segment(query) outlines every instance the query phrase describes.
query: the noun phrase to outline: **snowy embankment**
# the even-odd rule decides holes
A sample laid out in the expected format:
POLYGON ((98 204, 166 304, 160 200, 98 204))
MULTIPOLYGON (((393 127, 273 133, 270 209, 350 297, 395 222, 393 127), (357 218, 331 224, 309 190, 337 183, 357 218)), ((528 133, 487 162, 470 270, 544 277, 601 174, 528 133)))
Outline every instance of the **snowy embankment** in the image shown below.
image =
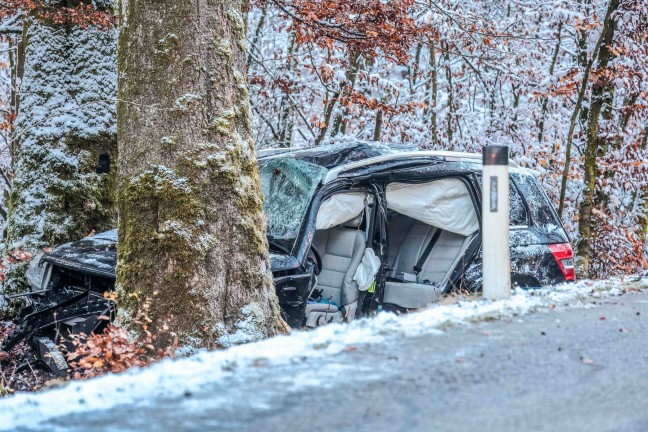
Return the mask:
POLYGON ((54 418, 70 414, 109 409, 118 405, 139 403, 156 396, 173 396, 195 391, 207 383, 217 381, 229 375, 253 367, 279 365, 304 359, 330 356, 357 345, 381 343, 393 338, 408 337, 437 332, 446 325, 465 324, 486 319, 503 318, 556 307, 582 307, 587 299, 620 295, 628 288, 642 288, 646 283, 620 279, 597 282, 587 281, 532 291, 516 290, 510 299, 495 301, 472 299, 437 305, 416 313, 400 316, 383 312, 373 318, 359 320, 351 324, 333 324, 310 331, 299 331, 287 336, 282 336, 221 351, 201 352, 191 357, 165 360, 145 369, 135 369, 119 375, 108 375, 88 381, 74 381, 63 387, 36 393, 22 393, 0 400, 0 430, 14 430, 21 427, 34 427, 54 418))

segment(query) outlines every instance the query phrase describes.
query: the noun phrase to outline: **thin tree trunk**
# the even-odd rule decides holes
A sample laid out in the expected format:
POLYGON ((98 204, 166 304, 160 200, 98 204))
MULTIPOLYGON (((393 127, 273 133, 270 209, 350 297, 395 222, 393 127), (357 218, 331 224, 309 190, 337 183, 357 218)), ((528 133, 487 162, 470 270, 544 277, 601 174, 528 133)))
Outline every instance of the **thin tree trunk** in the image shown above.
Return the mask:
POLYGON ((446 79, 448 87, 448 104, 449 110, 447 120, 447 133, 448 145, 451 145, 453 138, 453 134, 452 123, 454 112, 454 107, 452 83, 452 74, 450 62, 449 48, 446 43, 444 58, 445 60, 445 69, 446 79))
MULTIPOLYGON (((579 224, 578 261, 580 273, 587 277, 591 277, 590 267, 591 243, 596 224, 593 217, 593 210, 596 204, 595 199, 597 172, 596 161, 602 148, 602 140, 599 136, 599 128, 600 118, 607 119, 611 114, 613 93, 612 84, 602 77, 598 77, 593 86, 587 126, 587 137, 584 153, 584 188, 579 209, 579 224)), ((611 51, 617 21, 609 17, 618 7, 620 0, 611 0, 608 9, 601 37, 603 41, 599 52, 597 70, 604 70, 607 66, 613 55, 611 51)))
POLYGON ((181 343, 199 347, 225 346, 275 335, 283 326, 270 272, 259 175, 256 159, 246 75, 246 23, 241 0, 180 2, 173 0, 129 0, 122 3, 119 48, 119 74, 118 137, 120 151, 119 242, 117 274, 122 322, 132 331, 140 330, 133 318, 148 299, 149 330, 159 336, 155 345, 164 346, 170 337, 167 328, 178 335, 181 343))
MULTIPOLYGON (((591 61, 588 57, 588 42, 590 30, 583 28, 577 31, 577 43, 578 49, 577 58, 577 62, 580 68, 586 68, 591 61)), ((581 107, 578 119, 584 130, 587 121, 588 117, 589 106, 585 105, 581 107)), ((587 16, 591 15, 592 9, 592 0, 581 0, 581 4, 585 7, 587 16)), ((596 59, 597 55, 592 55, 592 59, 596 59)))
POLYGON ((425 111, 426 116, 430 114, 432 141, 432 145, 437 145, 438 141, 437 105, 438 93, 438 77, 435 45, 432 39, 429 43, 430 47, 429 60, 430 72, 430 76, 426 83, 426 99, 430 105, 425 111))
MULTIPOLYGON (((581 111, 582 104, 589 80, 590 71, 594 63, 598 58, 606 32, 602 31, 591 58, 586 64, 576 104, 570 120, 570 124, 567 136, 567 141, 565 151, 565 165, 561 181, 561 185, 558 214, 562 217, 565 205, 565 201, 567 184, 570 172, 571 158, 571 153, 573 138, 576 122, 581 111)), ((613 3, 618 2, 618 0, 612 0, 608 8, 604 22, 604 31, 610 24, 613 3)))
POLYGON ((408 64, 407 69, 407 75, 409 90, 411 95, 415 94, 414 93, 414 87, 416 83, 417 79, 417 75, 419 70, 420 57, 423 44, 419 42, 416 47, 413 65, 408 64))
MULTIPOLYGON (((281 98, 280 107, 280 116, 278 122, 280 126, 279 136, 278 140, 280 147, 291 147, 292 134, 294 123, 294 105, 292 99, 286 94, 281 98)), ((297 47, 296 34, 293 34, 292 37, 288 52, 288 57, 286 63, 286 72, 291 73, 294 64, 293 55, 297 47)))
MULTIPOLYGON (((553 54, 551 64, 549 70, 549 77, 553 77, 557 60, 559 54, 561 43, 561 36, 563 24, 562 20, 559 24, 557 32, 557 42, 553 54)), ((545 118, 547 110, 548 104, 548 96, 545 96, 543 99, 541 112, 540 119, 538 123, 538 143, 541 144, 543 140, 544 129, 545 123, 545 118)))
POLYGON ((260 18, 256 28, 250 45, 249 52, 246 63, 248 67, 251 63, 254 54, 257 49, 258 41, 266 19, 268 9, 265 5, 262 9, 260 18))
POLYGON ((383 122, 383 110, 379 109, 376 114, 376 121, 373 136, 373 140, 376 141, 380 141, 381 137, 382 128, 383 122))
MULTIPOLYGON (((648 239, 648 188, 644 188, 640 193, 640 197, 641 203, 640 212, 637 218, 637 222, 639 227, 640 240, 644 245, 648 239)), ((644 135, 642 141, 642 148, 646 149, 648 145, 648 124, 644 129, 644 135)))
MULTIPOLYGON (((339 95, 343 95, 347 89, 353 89, 355 84, 360 63, 360 55, 358 52, 354 52, 351 56, 345 75, 345 84, 343 90, 340 90, 339 95)), ((331 134, 332 138, 341 132, 342 134, 346 133, 346 114, 348 114, 345 108, 342 113, 335 118, 331 134)))
POLYGON ((640 193, 640 202, 642 203, 640 208, 640 212, 637 217, 638 230, 639 238, 642 244, 646 244, 648 240, 648 189, 643 189, 640 193))
POLYGON ((320 131, 315 141, 316 146, 320 145, 326 136, 330 123, 334 107, 340 95, 344 89, 345 83, 342 83, 340 90, 332 94, 331 97, 327 97, 327 101, 325 105, 324 115, 324 119, 323 124, 319 126, 320 131))
MULTIPOLYGON (((10 49, 9 56, 10 74, 10 92, 9 105, 11 114, 14 116, 19 112, 19 100, 18 83, 22 81, 24 72, 24 50, 26 39, 24 34, 19 37, 10 37, 10 48, 13 46, 16 49, 10 49)), ((11 161, 12 172, 15 169, 14 165, 18 158, 18 146, 15 137, 15 131, 11 130, 9 137, 9 153, 11 161)))

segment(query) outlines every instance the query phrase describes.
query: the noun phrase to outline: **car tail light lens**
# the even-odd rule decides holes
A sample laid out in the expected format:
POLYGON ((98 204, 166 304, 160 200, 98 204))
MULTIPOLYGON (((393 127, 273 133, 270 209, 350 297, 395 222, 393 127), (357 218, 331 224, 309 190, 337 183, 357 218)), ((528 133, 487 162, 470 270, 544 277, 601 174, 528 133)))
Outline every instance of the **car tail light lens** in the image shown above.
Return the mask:
POLYGON ((576 279, 575 275, 574 258, 574 254, 570 243, 563 243, 561 244, 552 244, 548 245, 549 248, 557 262, 564 276, 567 281, 573 281, 576 279))

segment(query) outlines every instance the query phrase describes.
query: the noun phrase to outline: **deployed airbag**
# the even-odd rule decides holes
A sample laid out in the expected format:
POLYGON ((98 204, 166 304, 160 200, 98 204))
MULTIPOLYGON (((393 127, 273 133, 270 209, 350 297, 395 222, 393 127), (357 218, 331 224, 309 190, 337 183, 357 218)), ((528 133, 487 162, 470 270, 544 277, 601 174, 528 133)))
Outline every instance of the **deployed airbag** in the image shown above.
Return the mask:
POLYGON ((348 193, 340 193, 333 195, 325 200, 320 206, 316 220, 316 230, 321 230, 330 228, 337 226, 355 218, 361 214, 365 208, 365 202, 368 198, 368 194, 361 192, 350 192, 348 193))
POLYGON ((407 183, 392 183, 387 186, 386 197, 388 208, 425 223, 466 237, 478 230, 479 225, 472 200, 466 187, 462 181, 453 178, 438 180, 426 183, 413 184, 407 183))
POLYGON ((366 248, 362 259, 355 272, 353 280, 357 282, 359 291, 366 291, 371 286, 380 267, 381 263, 380 259, 375 254, 372 248, 366 248))

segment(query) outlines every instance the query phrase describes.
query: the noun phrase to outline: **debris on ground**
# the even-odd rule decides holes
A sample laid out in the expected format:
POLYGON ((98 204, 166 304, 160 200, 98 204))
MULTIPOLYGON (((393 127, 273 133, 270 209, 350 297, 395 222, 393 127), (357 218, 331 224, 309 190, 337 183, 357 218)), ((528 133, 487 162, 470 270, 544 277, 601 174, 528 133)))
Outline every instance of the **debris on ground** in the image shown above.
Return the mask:
MULTIPOLYGON (((21 342, 8 353, 0 351, 0 397, 4 394, 11 394, 17 391, 35 391, 41 389, 52 376, 41 369, 29 367, 32 354, 30 349, 26 342, 21 342)), ((0 322, 0 343, 4 340, 7 335, 12 331, 15 325, 11 322, 0 322)))

